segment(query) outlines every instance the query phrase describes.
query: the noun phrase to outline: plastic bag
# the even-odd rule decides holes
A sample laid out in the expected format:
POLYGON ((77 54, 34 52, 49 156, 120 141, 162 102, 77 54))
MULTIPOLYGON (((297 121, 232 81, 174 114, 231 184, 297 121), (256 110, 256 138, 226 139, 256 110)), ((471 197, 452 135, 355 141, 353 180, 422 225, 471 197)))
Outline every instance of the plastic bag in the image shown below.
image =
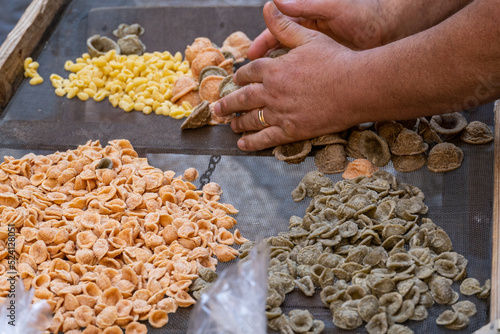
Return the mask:
POLYGON ((11 284, 11 288, 9 294, 4 302, 0 304, 0 334, 39 334, 46 330, 50 325, 52 317, 51 309, 48 303, 43 301, 32 304, 34 293, 34 288, 26 291, 21 280, 17 279, 14 284, 14 278, 8 280, 11 284))
POLYGON ((266 334, 267 319, 265 313, 265 309, 267 293, 267 276, 269 256, 269 252, 267 244, 261 240, 258 245, 254 246, 248 256, 248 260, 242 261, 226 269, 209 289, 200 298, 192 313, 187 334, 266 334))

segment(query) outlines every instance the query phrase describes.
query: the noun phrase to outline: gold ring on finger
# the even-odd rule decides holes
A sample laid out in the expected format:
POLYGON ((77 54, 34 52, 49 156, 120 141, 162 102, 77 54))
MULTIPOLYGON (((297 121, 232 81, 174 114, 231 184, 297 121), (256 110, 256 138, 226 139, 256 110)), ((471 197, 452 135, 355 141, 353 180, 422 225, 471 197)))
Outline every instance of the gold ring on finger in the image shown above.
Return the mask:
POLYGON ((264 115, 264 108, 260 108, 258 111, 258 118, 260 123, 266 128, 270 126, 265 120, 264 115))

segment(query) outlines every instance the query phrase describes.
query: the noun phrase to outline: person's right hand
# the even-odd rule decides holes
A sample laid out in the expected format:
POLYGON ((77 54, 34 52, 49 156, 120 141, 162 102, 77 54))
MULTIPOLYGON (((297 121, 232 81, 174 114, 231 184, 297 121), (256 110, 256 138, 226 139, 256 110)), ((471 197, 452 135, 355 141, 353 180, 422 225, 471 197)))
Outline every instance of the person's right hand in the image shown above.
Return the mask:
MULTIPOLYGON (((274 0, 275 5, 284 14, 303 26, 312 29, 322 32, 340 43, 353 49, 367 49, 382 45, 384 41, 384 36, 389 28, 389 21, 385 16, 378 0, 274 0)), ((254 40, 248 52, 248 57, 252 60, 265 56, 271 50, 279 46, 277 39, 267 29, 254 40)))
POLYGON ((324 34, 304 27, 292 21, 278 10, 271 0, 264 7, 264 18, 272 34, 284 45, 292 49, 288 53, 276 58, 263 58, 255 60, 239 68, 232 78, 236 85, 243 87, 220 99, 214 105, 214 115, 221 117, 237 113, 241 114, 231 120, 231 128, 237 133, 254 132, 239 139, 238 147, 245 151, 254 151, 341 131, 368 120, 371 115, 360 102, 364 93, 360 96, 356 90, 357 84, 353 79, 361 73, 365 76, 365 62, 360 57, 361 51, 354 51, 336 42, 324 34))

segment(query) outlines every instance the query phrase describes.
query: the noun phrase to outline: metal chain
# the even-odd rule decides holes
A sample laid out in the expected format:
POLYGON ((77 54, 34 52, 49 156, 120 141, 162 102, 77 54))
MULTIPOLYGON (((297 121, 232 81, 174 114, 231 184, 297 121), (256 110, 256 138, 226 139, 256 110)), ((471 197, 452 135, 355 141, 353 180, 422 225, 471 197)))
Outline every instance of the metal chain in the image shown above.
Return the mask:
POLYGON ((220 161, 222 156, 218 155, 212 155, 209 161, 208 168, 202 175, 199 180, 200 182, 200 190, 205 185, 210 182, 210 179, 217 165, 220 161))

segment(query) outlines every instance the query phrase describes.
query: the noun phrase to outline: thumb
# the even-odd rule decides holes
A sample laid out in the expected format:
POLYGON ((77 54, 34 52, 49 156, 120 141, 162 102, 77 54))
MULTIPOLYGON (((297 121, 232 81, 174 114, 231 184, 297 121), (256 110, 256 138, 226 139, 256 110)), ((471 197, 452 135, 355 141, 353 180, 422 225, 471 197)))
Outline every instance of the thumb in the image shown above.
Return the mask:
POLYGON ((317 31, 308 29, 291 20, 280 12, 273 2, 267 2, 264 8, 264 18, 267 26, 272 35, 284 45, 290 48, 294 48, 306 44, 319 34, 317 31))

